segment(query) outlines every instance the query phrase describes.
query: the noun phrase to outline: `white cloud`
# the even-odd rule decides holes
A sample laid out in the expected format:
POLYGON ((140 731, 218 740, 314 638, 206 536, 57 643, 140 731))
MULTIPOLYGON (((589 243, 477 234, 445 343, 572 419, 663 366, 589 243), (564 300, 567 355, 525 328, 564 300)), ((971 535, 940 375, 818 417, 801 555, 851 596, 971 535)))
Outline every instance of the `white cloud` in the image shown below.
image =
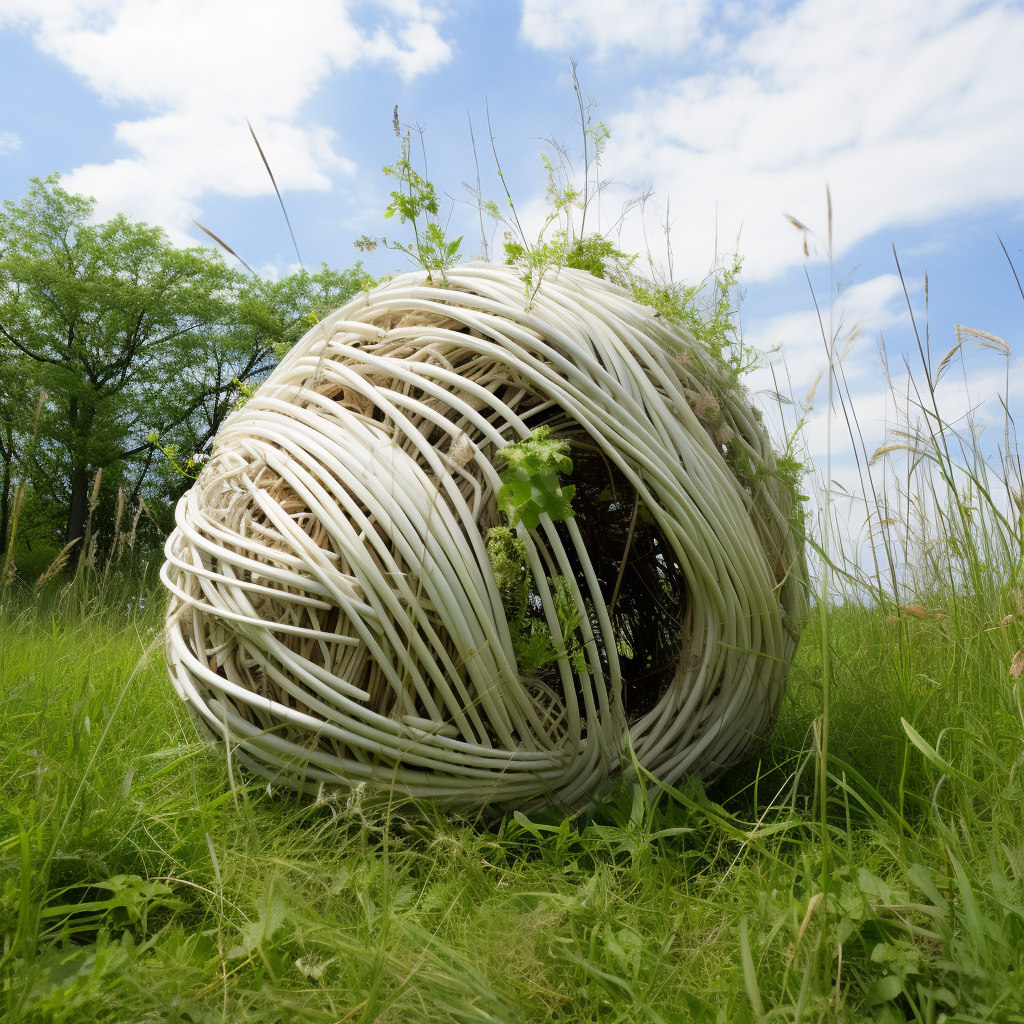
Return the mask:
MULTIPOLYGON (((636 92, 628 110, 609 117, 613 135, 601 170, 632 186, 653 187, 659 202, 671 197, 677 260, 691 276, 706 268, 717 237, 733 239, 741 228, 746 274, 767 280, 802 259, 798 235, 782 216, 786 213, 818 223, 824 220, 824 187, 829 183, 834 201, 837 252, 880 230, 1024 198, 1024 121, 1024 78, 1019 69, 1024 46, 1024 11, 1018 3, 967 0, 802 0, 783 12, 758 19, 755 29, 719 51, 712 70, 671 78, 665 85, 636 92)), ((570 17, 596 48, 651 48, 648 33, 669 4, 660 0, 623 4, 588 4, 586 17, 579 12, 580 0, 524 0, 522 34, 539 45, 570 45, 570 17)), ((678 56, 677 66, 693 61, 708 38, 721 39, 721 20, 713 31, 705 25, 703 39, 668 26, 658 38, 678 56)), ((686 16, 697 19, 700 6, 683 5, 686 16)), ((672 62, 664 61, 661 73, 672 75, 672 62)), ((642 246, 640 236, 623 240, 642 246)))
POLYGON ((4 131, 0 133, 0 154, 4 154, 14 152, 21 149, 23 142, 21 138, 17 133, 9 131, 4 131))
POLYGON ((827 296, 817 296, 820 318, 809 293, 805 309, 747 323, 744 334, 745 341, 765 353, 762 365, 750 375, 747 384, 753 389, 774 390, 776 381, 782 394, 802 401, 814 380, 828 365, 825 337, 835 338, 835 353, 841 357, 847 378, 851 383, 874 376, 877 384, 876 344, 879 332, 908 321, 902 285, 897 275, 884 274, 844 289, 832 303, 827 296))
MULTIPOLYGON (((811 507, 819 512, 827 506, 830 511, 833 551, 841 549, 848 564, 859 562, 862 569, 872 567, 867 516, 870 509, 877 544, 883 540, 877 529, 881 508, 889 522, 911 522, 910 537, 934 537, 940 522, 933 503, 956 497, 929 459, 909 455, 905 449, 892 450, 867 465, 883 444, 917 445, 926 452, 930 451, 929 428, 934 426, 930 397, 920 367, 913 367, 913 380, 902 365, 889 383, 881 379, 854 392, 849 425, 836 398, 829 434, 824 380, 803 436, 810 474, 803 490, 812 496, 811 507), (830 455, 832 491, 825 488, 826 457, 830 455), (911 467, 911 498, 908 502, 908 473, 911 467)), ((985 457, 992 503, 1005 514, 1009 498, 1003 485, 996 483, 1006 471, 998 448, 1002 447, 1005 413, 1001 400, 1007 381, 1006 371, 996 359, 968 358, 964 365, 953 367, 937 386, 934 400, 947 427, 943 435, 952 459, 952 474, 959 489, 971 484, 967 475, 977 454, 985 457)), ((1019 365, 1009 370, 1010 394, 1024 387, 1024 374, 1019 365)), ((895 542, 897 563, 903 561, 904 528, 896 528, 888 539, 895 542)), ((920 551, 910 551, 909 564, 923 565, 920 551)), ((989 498, 977 502, 986 508, 989 498)), ((883 570, 887 560, 880 554, 883 570)))
MULTIPOLYGON (((808 309, 747 323, 744 340, 765 353, 760 366, 744 380, 764 413, 771 433, 781 448, 806 409, 807 423, 795 450, 821 471, 830 454, 835 481, 852 494, 861 493, 860 478, 839 396, 834 397, 830 433, 828 411, 829 400, 828 359, 825 337, 834 338, 839 372, 852 398, 853 408, 848 410, 857 427, 858 438, 870 454, 882 444, 893 421, 893 391, 907 390, 902 364, 893 368, 893 382, 886 379, 878 349, 879 334, 907 321, 901 282, 896 275, 885 274, 844 289, 832 303, 827 296, 818 296, 821 321, 808 295, 808 309), (793 405, 783 404, 773 397, 776 391, 793 405)), ((852 516, 858 523, 863 507, 852 516)))
POLYGON ((332 172, 352 173, 353 163, 335 152, 332 131, 302 121, 301 108, 331 72, 370 62, 387 62, 406 80, 437 67, 450 59, 451 49, 438 32, 439 13, 419 0, 383 0, 375 5, 376 26, 366 31, 352 20, 349 0, 309 0, 285 6, 275 0, 0 0, 0 24, 29 26, 37 46, 77 73, 104 101, 149 107, 152 116, 118 122, 114 134, 136 154, 107 164, 91 164, 75 169, 64 181, 65 187, 97 196, 100 217, 120 211, 167 226, 180 241, 198 211, 195 200, 208 190, 249 197, 272 189, 244 123, 250 117, 282 189, 330 189, 332 172))
POLYGON ((590 46, 600 58, 621 46, 648 52, 666 52, 679 50, 698 37, 702 18, 709 6, 708 0, 649 0, 625 3, 620 0, 523 0, 520 34, 531 44, 542 49, 563 50, 573 47, 590 46))
MULTIPOLYGON (((906 443, 908 431, 926 436, 935 423, 926 375, 915 352, 908 353, 909 366, 892 347, 883 362, 878 333, 893 334, 909 325, 902 285, 897 275, 884 274, 843 290, 834 303, 819 295, 822 323, 809 298, 808 309, 748 323, 744 339, 766 353, 762 363, 746 380, 780 449, 805 411, 808 417, 793 449, 809 471, 802 489, 811 496, 810 507, 817 515, 827 506, 831 516, 831 544, 849 563, 870 569, 874 564, 868 545, 867 510, 877 528, 879 504, 897 519, 908 514, 920 532, 935 526, 928 500, 907 512, 908 455, 894 450, 869 469, 868 462, 884 443, 906 443), (834 333, 839 363, 830 415, 826 337, 834 333), (777 389, 795 404, 778 404, 772 393, 777 389), (832 491, 825 497, 826 466, 831 472, 832 491)), ((1024 390, 1024 371, 1016 361, 966 341, 936 385, 934 399, 946 426, 945 435, 956 464, 970 463, 952 432, 958 432, 970 450, 972 432, 994 475, 998 475, 1007 403, 1024 390)), ((914 459, 917 477, 928 471, 928 460, 914 459)), ((942 345, 933 354, 935 366, 946 353, 942 345)), ((1005 506, 1005 493, 997 488, 996 503, 1005 506)), ((945 484, 936 479, 936 493, 945 494, 945 484)), ((968 482, 960 469, 955 474, 962 485, 968 482)))
MULTIPOLYGON (((884 362, 879 338, 909 327, 910 322, 900 277, 886 273, 844 289, 832 303, 826 295, 816 297, 821 320, 809 295, 808 309, 753 321, 745 326, 744 341, 764 353, 760 365, 744 379, 747 387, 753 392, 776 432, 781 429, 780 413, 791 426, 799 410, 807 406, 809 390, 818 382, 807 427, 808 453, 819 465, 827 453, 828 359, 825 337, 835 337, 838 375, 853 405, 848 409, 870 454, 887 439, 887 431, 929 394, 916 349, 907 355, 916 384, 912 384, 900 351, 888 347, 884 362), (794 405, 780 407, 774 396, 776 389, 794 405)), ((1002 358, 968 340, 937 385, 936 395, 946 421, 960 429, 959 419, 974 409, 979 425, 1003 415, 999 397, 1006 383, 1005 370, 999 371, 1002 358)), ((838 393, 834 399, 832 451, 843 459, 852 453, 838 393)), ((932 353, 935 367, 953 343, 952 339, 932 353)), ((1018 364, 1011 375, 1019 380, 1023 371, 1018 364)))

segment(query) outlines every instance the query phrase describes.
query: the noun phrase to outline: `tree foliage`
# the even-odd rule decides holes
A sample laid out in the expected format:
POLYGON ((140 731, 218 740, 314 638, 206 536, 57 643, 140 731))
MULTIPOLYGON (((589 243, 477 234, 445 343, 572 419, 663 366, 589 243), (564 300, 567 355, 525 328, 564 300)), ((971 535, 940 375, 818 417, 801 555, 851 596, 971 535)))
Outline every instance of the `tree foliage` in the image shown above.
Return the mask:
POLYGON ((15 481, 30 488, 28 502, 60 507, 60 529, 50 515, 51 543, 58 548, 85 535, 91 480, 102 469, 105 497, 123 487, 132 506, 143 496, 152 504, 173 500, 187 484, 160 453, 169 446, 188 455, 204 449, 245 391, 269 372, 285 350, 328 310, 344 302, 367 283, 361 270, 301 272, 273 282, 240 274, 209 248, 175 248, 161 229, 118 216, 93 224, 94 200, 66 192, 57 174, 33 180, 22 202, 5 201, 0 224, 0 543, 6 544, 15 481), (34 425, 32 413, 39 394, 46 395, 34 425))
POLYGON ((160 228, 134 223, 121 214, 98 226, 90 223, 94 202, 64 191, 56 174, 44 180, 34 179, 23 203, 5 202, 0 221, 0 331, 19 372, 48 395, 41 426, 44 439, 35 473, 67 481, 68 515, 65 542, 84 535, 90 470, 117 466, 147 451, 147 426, 165 430, 182 421, 203 397, 187 393, 185 370, 194 363, 200 332, 227 322, 235 273, 209 251, 174 249, 160 228))

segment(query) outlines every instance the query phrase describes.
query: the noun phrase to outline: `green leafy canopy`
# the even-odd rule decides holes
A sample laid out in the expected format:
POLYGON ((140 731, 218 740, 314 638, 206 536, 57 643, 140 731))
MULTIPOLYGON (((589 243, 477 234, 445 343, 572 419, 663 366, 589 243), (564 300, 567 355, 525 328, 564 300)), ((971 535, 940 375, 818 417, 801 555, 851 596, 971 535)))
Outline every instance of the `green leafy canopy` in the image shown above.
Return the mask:
MULTIPOLYGON (((180 472, 192 470, 232 409, 247 396, 310 325, 373 282, 359 268, 296 273, 276 282, 241 275, 208 248, 176 249, 161 229, 118 216, 93 224, 94 200, 66 192, 57 174, 34 179, 21 202, 5 201, 0 218, 0 535, 10 518, 12 480, 61 510, 48 517, 48 544, 59 547, 84 535, 91 475, 103 469, 104 496, 123 488, 131 506, 144 496, 151 507, 173 503, 187 482, 180 472)), ((103 507, 99 519, 108 522, 114 509, 103 507)))

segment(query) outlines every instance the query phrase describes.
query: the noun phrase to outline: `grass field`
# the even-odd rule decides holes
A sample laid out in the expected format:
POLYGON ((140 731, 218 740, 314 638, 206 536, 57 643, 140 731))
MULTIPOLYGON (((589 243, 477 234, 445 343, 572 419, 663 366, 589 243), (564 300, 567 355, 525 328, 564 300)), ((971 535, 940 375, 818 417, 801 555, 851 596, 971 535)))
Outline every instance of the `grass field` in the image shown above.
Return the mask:
POLYGON ((849 604, 831 609, 828 619, 831 676, 826 834, 822 833, 814 723, 821 716, 822 636, 815 618, 800 650, 782 720, 759 758, 704 789, 694 783, 669 794, 634 786, 579 820, 458 820, 430 807, 302 801, 274 794, 237 772, 229 786, 223 761, 197 742, 183 706, 173 697, 158 654, 144 655, 160 626, 159 611, 124 612, 113 598, 76 613, 45 601, 19 608, 9 598, 0 623, 0 753, 3 872, 2 1007, 8 1021, 491 1021, 1024 1020, 1024 823, 1021 812, 1021 711, 1010 670, 1024 610, 1021 593, 1008 585, 970 600, 946 594, 942 619, 849 604))
POLYGON ((874 510, 879 572, 832 537, 815 558, 816 574, 831 577, 830 599, 812 610, 777 728, 751 761, 706 785, 631 784, 579 818, 460 818, 428 805, 388 804, 379 793, 313 801, 272 792, 199 741, 166 676, 159 648, 163 596, 107 576, 63 591, 55 578, 40 596, 4 584, 0 594, 0 1010, 4 1021, 45 1022, 588 1022, 1024 1022, 1024 693, 1024 567, 1019 476, 993 477, 972 430, 958 438, 940 416, 929 382, 916 429, 908 420, 901 436, 911 467, 874 510))

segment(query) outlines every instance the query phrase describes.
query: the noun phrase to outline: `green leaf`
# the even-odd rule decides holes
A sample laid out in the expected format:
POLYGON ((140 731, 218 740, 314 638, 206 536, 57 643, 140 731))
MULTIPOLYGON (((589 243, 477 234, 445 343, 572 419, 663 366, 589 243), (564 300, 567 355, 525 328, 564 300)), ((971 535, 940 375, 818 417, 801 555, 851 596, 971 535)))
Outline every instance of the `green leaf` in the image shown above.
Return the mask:
POLYGON ((962 917, 966 930, 978 945, 984 947, 984 938, 991 938, 999 941, 999 934, 993 925, 982 912, 966 871, 961 863, 947 848, 947 854, 955 874, 962 907, 962 917))
POLYGON ((249 954, 255 949, 266 944, 284 924, 287 914, 284 896, 277 885, 271 883, 257 901, 257 921, 244 924, 240 931, 241 945, 232 947, 227 954, 228 958, 235 958, 249 954))
POLYGON ((926 895, 936 907, 944 912, 948 906, 947 901, 943 898, 935 885, 927 868, 920 864, 916 863, 911 865, 907 872, 908 879, 912 883, 926 895))
POLYGON ((903 991, 903 980, 895 975, 888 975, 877 980, 872 987, 869 999, 871 1005, 889 1001, 897 998, 903 991))
POLYGON ((758 985, 748 937, 748 920, 745 914, 740 921, 740 949, 746 992, 756 1019, 760 1019, 765 1015, 758 985))
POLYGON ((500 476, 503 485, 498 495, 498 506, 508 517, 509 525, 514 526, 521 522, 531 529, 539 525, 540 516, 546 514, 555 522, 570 518, 574 513, 570 505, 576 489, 572 485, 561 487, 558 473, 565 475, 572 472, 572 461, 568 455, 568 444, 550 437, 550 429, 542 425, 528 438, 508 445, 499 452, 509 466, 500 476))
POLYGON ((958 770, 942 757, 905 719, 901 718, 901 722, 904 730, 911 742, 925 757, 945 774, 961 781, 974 783, 973 779, 958 770))

